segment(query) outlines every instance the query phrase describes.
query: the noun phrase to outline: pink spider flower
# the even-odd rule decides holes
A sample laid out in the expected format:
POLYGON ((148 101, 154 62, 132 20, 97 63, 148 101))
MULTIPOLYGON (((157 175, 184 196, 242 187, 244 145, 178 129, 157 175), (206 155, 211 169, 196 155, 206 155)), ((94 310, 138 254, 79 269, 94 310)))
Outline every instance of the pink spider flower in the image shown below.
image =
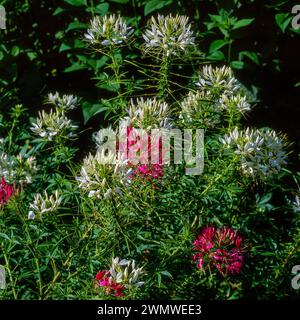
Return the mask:
POLYGON ((161 140, 156 140, 154 146, 151 140, 151 136, 148 134, 147 141, 143 140, 138 140, 135 136, 134 132, 134 128, 130 126, 126 128, 126 145, 118 144, 118 150, 121 150, 126 153, 127 159, 129 158, 129 148, 131 152, 135 152, 139 157, 140 162, 138 164, 134 164, 129 161, 127 165, 133 169, 131 176, 131 179, 134 179, 135 175, 147 179, 145 180, 158 179, 163 177, 163 173, 162 156, 163 158, 162 144, 161 140), (150 163, 150 156, 153 150, 162 153, 158 158, 158 163, 150 163), (142 144, 148 143, 146 147, 142 144))
POLYGON ((193 244, 193 248, 196 252, 193 256, 193 260, 196 260, 198 269, 204 269, 209 266, 218 270, 223 275, 233 275, 238 274, 241 272, 244 262, 245 246, 242 237, 232 228, 224 226, 221 228, 216 228, 213 226, 208 226, 203 228, 201 232, 193 244))
POLYGON ((124 289, 125 291, 125 287, 123 285, 119 284, 116 283, 110 276, 110 271, 108 270, 103 270, 98 272, 95 278, 96 282, 98 286, 104 287, 106 295, 113 295, 116 297, 120 297, 125 296, 124 289))
POLYGON ((6 205, 11 197, 16 193, 15 187, 12 185, 7 183, 4 178, 1 179, 0 190, 0 206, 2 205, 6 205))

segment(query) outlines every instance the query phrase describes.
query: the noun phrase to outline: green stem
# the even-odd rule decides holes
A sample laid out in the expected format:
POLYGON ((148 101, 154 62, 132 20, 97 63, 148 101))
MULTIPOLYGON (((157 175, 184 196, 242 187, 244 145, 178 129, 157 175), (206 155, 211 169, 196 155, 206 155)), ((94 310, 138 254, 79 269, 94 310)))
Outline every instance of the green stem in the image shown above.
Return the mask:
POLYGON ((230 40, 228 46, 227 60, 227 64, 229 65, 231 61, 231 57, 232 45, 232 40, 230 40))
POLYGON ((170 57, 166 55, 164 55, 162 61, 162 62, 159 73, 159 81, 158 85, 159 91, 158 96, 161 97, 161 98, 166 96, 166 94, 165 94, 168 90, 169 84, 168 80, 170 68, 170 57))
POLYGON ((114 74, 115 80, 118 85, 117 93, 117 97, 119 98, 121 106, 125 108, 126 104, 124 101, 123 96, 121 89, 122 77, 120 73, 120 66, 117 62, 115 58, 115 54, 114 49, 112 46, 110 49, 109 57, 111 60, 112 61, 111 68, 114 74))
POLYGON ((11 270, 9 262, 9 259, 6 252, 3 247, 2 245, 2 248, 3 254, 5 261, 5 263, 6 265, 9 278, 12 288, 13 295, 15 300, 17 300, 17 293, 15 289, 15 286, 11 270))
POLYGON ((95 1, 91 0, 91 9, 92 17, 94 17, 94 2, 95 1))

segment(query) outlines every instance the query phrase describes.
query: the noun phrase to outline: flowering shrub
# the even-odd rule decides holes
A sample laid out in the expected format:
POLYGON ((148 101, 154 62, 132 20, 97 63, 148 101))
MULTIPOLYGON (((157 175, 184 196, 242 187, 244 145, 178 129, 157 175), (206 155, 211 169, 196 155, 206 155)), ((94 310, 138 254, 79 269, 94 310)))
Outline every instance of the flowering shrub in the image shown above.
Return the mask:
MULTIPOLYGON (((95 15, 86 31, 82 32, 84 43, 98 55, 99 65, 105 60, 106 68, 95 72, 96 87, 106 91, 95 108, 103 117, 103 122, 85 126, 79 121, 82 108, 85 121, 91 119, 84 96, 78 97, 73 94, 49 93, 44 106, 35 112, 17 104, 7 115, 0 127, 2 140, 0 146, 0 262, 5 265, 8 276, 6 290, 0 290, 0 298, 27 299, 172 299, 184 299, 293 298, 297 293, 290 288, 290 269, 299 259, 299 191, 300 174, 292 172, 289 155, 291 148, 286 135, 268 128, 243 128, 242 120, 251 111, 256 98, 238 79, 230 67, 206 64, 198 47, 198 37, 187 17, 176 15, 152 17, 142 34, 134 30, 129 20, 117 15, 99 16, 95 15), (200 129, 205 135, 197 146, 197 136, 185 134, 200 129), (155 130, 173 133, 167 143, 155 130), (194 174, 185 169, 195 169, 198 159, 205 167, 194 174), (174 156, 180 152, 181 162, 174 156), (179 140, 175 133, 184 133, 179 140)), ((92 63, 84 58, 82 63, 92 63)))

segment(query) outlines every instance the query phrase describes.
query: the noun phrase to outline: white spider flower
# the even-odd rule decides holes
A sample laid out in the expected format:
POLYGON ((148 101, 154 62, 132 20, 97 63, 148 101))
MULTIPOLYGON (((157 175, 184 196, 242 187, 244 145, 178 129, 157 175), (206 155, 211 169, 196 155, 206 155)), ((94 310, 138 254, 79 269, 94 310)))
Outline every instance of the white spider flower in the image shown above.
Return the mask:
POLYGON ((136 267, 136 265, 135 260, 129 260, 123 259, 121 260, 117 257, 112 259, 112 263, 111 267, 109 271, 109 277, 115 282, 119 284, 122 284, 126 289, 130 289, 132 287, 138 287, 143 286, 144 282, 138 280, 143 273, 143 268, 140 268, 136 267))
POLYGON ((50 113, 46 113, 44 110, 41 112, 39 112, 39 117, 37 118, 35 123, 32 123, 31 131, 35 134, 51 142, 55 136, 60 136, 68 138, 74 137, 74 132, 79 126, 73 125, 71 120, 66 117, 63 111, 61 112, 57 110, 51 110, 50 113))
POLYGON ((150 128, 154 128, 169 127, 170 106, 165 102, 160 101, 155 98, 150 99, 150 98, 145 99, 141 98, 134 101, 132 99, 130 105, 127 111, 128 116, 124 119, 130 126, 146 129, 150 128))
POLYGON ((58 92, 54 93, 49 93, 47 99, 47 103, 55 105, 57 108, 58 109, 62 111, 67 111, 75 109, 77 107, 78 99, 76 96, 72 95, 66 95, 60 96, 58 92))
POLYGON ((234 76, 231 68, 226 66, 220 67, 222 68, 216 67, 214 68, 210 65, 205 65, 199 75, 198 81, 196 83, 197 87, 202 90, 209 90, 213 91, 217 93, 226 93, 233 94, 238 92, 241 88, 241 84, 234 76))
POLYGON ((56 190, 53 194, 49 196, 46 190, 43 194, 37 193, 34 197, 34 202, 30 204, 30 210, 28 214, 28 219, 34 219, 38 214, 41 218, 43 214, 55 212, 59 207, 62 201, 62 197, 60 195, 58 190, 56 190))
POLYGON ((105 15, 104 17, 95 16, 91 21, 90 27, 84 37, 93 44, 100 44, 104 46, 113 45, 118 45, 124 42, 130 38, 134 31, 132 27, 128 26, 124 19, 114 14, 109 16, 105 15))
POLYGON ((295 201, 293 203, 293 209, 295 213, 300 213, 300 196, 298 195, 295 196, 295 201))
POLYGON ((34 220, 36 216, 33 211, 29 211, 28 216, 28 220, 34 220))
POLYGON ((223 94, 222 95, 219 101, 220 105, 221 108, 228 111, 232 110, 235 111, 242 113, 242 114, 246 112, 251 110, 250 105, 247 101, 247 97, 242 95, 238 93, 238 94, 233 95, 229 95, 223 94))
POLYGON ((111 199, 114 194, 120 194, 120 188, 122 184, 123 174, 126 165, 123 161, 116 158, 116 155, 111 152, 106 153, 104 149, 100 152, 98 152, 94 155, 88 155, 84 160, 81 168, 80 175, 75 179, 79 182, 79 186, 83 191, 88 192, 88 196, 92 198, 104 199, 108 200, 111 199))
POLYGON ((240 131, 236 128, 228 135, 224 135, 226 137, 219 139, 226 148, 232 148, 236 154, 240 157, 242 173, 249 176, 268 177, 279 172, 284 164, 286 164, 287 154, 284 149, 285 144, 285 137, 278 136, 274 130, 267 129, 265 130, 255 130, 247 128, 245 131, 240 131))
POLYGON ((31 156, 30 157, 20 154, 15 157, 15 161, 17 170, 17 179, 19 182, 24 181, 28 182, 26 183, 31 183, 32 181, 33 176, 35 175, 38 170, 35 157, 31 156))
POLYGON ((7 181, 11 183, 16 182, 20 183, 25 181, 25 182, 29 183, 32 181, 32 177, 34 176, 38 169, 36 163, 35 158, 20 154, 16 156, 11 156, 0 150, 0 176, 4 178, 7 181))
POLYGON ((181 110, 179 114, 179 118, 182 119, 183 123, 189 125, 193 125, 197 127, 213 128, 221 122, 220 116, 222 113, 219 103, 216 103, 214 98, 209 91, 199 91, 195 92, 190 91, 187 96, 180 104, 181 110))
POLYGON ((143 35, 145 42, 144 47, 145 53, 153 53, 158 55, 171 56, 178 56, 183 53, 184 53, 192 46, 194 46, 195 39, 193 35, 193 31, 191 29, 191 25, 188 21, 188 17, 184 16, 177 15, 174 17, 171 15, 165 16, 159 14, 156 20, 153 16, 148 24, 148 28, 143 35))
POLYGON ((0 176, 4 178, 5 180, 9 182, 13 182, 15 179, 17 175, 17 169, 15 165, 15 161, 9 155, 2 151, 0 151, 0 176))
POLYGON ((106 128, 104 128, 93 134, 93 140, 94 140, 96 144, 97 150, 99 150, 105 142, 109 141, 115 144, 116 142, 116 131, 115 131, 110 127, 106 128))

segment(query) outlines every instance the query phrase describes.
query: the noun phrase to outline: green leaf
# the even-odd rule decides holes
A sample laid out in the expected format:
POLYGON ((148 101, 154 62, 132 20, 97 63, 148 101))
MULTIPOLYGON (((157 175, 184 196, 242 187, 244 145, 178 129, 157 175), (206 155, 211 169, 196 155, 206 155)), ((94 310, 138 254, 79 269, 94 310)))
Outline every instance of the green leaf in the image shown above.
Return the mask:
POLYGON ((79 39, 75 39, 74 44, 74 46, 73 47, 77 49, 78 48, 86 48, 86 43, 83 41, 79 39))
POLYGON ((260 64, 259 57, 257 54, 257 53, 249 51, 243 51, 239 53, 239 60, 243 60, 244 57, 247 57, 252 61, 258 65, 260 64))
POLYGON ((243 69, 244 67, 244 62, 242 61, 231 61, 230 66, 235 69, 243 69))
POLYGON ((20 48, 17 46, 13 46, 11 50, 11 55, 15 57, 17 57, 18 56, 20 52, 20 48))
POLYGON ((106 63, 108 59, 108 57, 106 56, 104 56, 102 57, 96 61, 96 66, 94 66, 98 69, 102 68, 106 63))
POLYGON ((87 6, 87 1, 85 0, 65 0, 63 1, 71 5, 76 6, 87 6))
POLYGON ((66 9, 60 7, 56 8, 56 9, 53 14, 53 16, 59 15, 61 13, 65 11, 65 10, 66 9))
POLYGON ((268 256, 273 256, 277 255, 273 252, 257 252, 258 255, 263 256, 270 257, 268 256))
POLYGON ((60 52, 66 51, 69 50, 73 48, 69 45, 65 43, 62 43, 59 49, 59 53, 60 52))
POLYGON ((172 3, 174 1, 172 0, 163 1, 159 0, 152 0, 148 2, 147 2, 144 9, 144 14, 147 15, 152 12, 162 8, 172 3))
POLYGON ((101 104, 92 104, 88 102, 83 102, 82 105, 83 114, 84 120, 84 124, 85 124, 94 116, 99 113, 107 110, 108 108, 108 107, 101 104))
POLYGON ((107 2, 103 3, 102 3, 96 6, 95 5, 94 12, 103 16, 104 15, 108 12, 109 8, 109 4, 107 2))
POLYGON ((129 0, 109 0, 110 2, 121 3, 119 4, 124 4, 129 2, 129 0))
POLYGON ((68 67, 64 69, 64 72, 67 73, 73 72, 85 69, 87 69, 87 66, 79 62, 77 62, 68 67))
POLYGON ((243 19, 239 20, 235 23, 234 24, 233 29, 237 29, 240 28, 250 25, 254 20, 254 18, 250 19, 243 19))
POLYGON ((224 40, 217 40, 213 41, 210 45, 209 49, 209 53, 212 53, 218 50, 224 46, 228 44, 228 41, 224 40))
POLYGON ((107 90, 111 92, 117 92, 119 90, 120 86, 120 85, 116 80, 112 79, 108 79, 107 81, 100 83, 98 85, 99 88, 107 90))
POLYGON ((280 28, 283 33, 284 33, 286 29, 289 25, 292 19, 292 18, 289 13, 280 13, 275 15, 275 19, 277 24, 280 28))
POLYGON ((223 23, 223 19, 221 15, 216 15, 208 14, 212 22, 214 22, 216 24, 221 24, 223 23))
POLYGON ((6 240, 10 240, 10 239, 6 234, 2 233, 0 233, 0 237, 6 240))
POLYGON ((161 271, 161 275, 162 274, 170 278, 172 278, 172 274, 170 272, 166 271, 161 271))
POLYGON ((32 61, 37 58, 37 53, 35 52, 27 52, 27 55, 30 60, 31 61, 32 61))
POLYGON ((206 59, 217 61, 222 61, 226 60, 224 55, 223 52, 219 51, 216 51, 211 54, 205 57, 208 58, 206 59))
POLYGON ((76 29, 86 29, 87 27, 88 26, 84 23, 77 21, 73 21, 75 22, 71 22, 68 26, 66 30, 66 32, 76 29))

